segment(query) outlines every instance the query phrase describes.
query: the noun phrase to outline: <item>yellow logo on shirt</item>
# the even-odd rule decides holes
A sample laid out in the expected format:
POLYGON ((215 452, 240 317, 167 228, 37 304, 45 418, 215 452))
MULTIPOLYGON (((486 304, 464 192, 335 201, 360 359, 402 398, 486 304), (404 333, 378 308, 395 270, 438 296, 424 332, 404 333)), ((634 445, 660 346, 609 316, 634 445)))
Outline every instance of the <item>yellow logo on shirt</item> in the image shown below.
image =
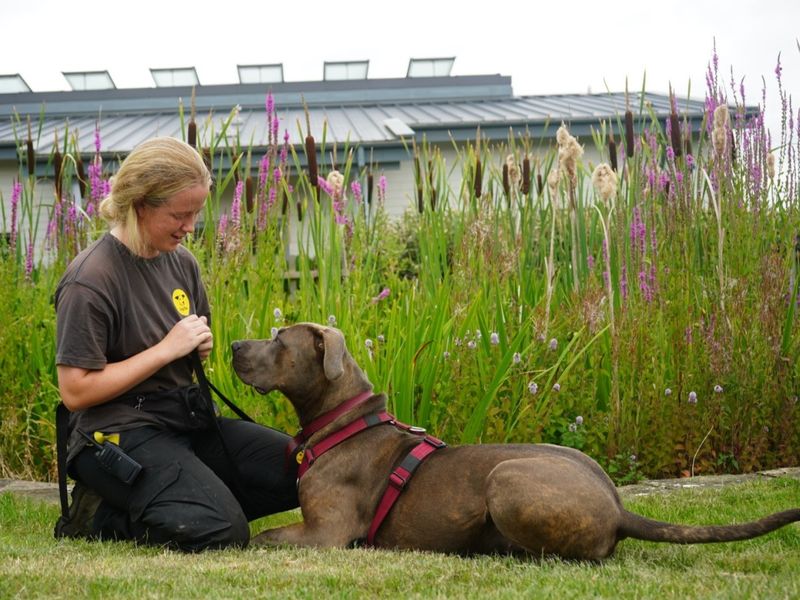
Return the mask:
POLYGON ((188 316, 190 311, 190 304, 188 296, 184 290, 178 288, 172 291, 172 299, 177 312, 182 316, 188 316))

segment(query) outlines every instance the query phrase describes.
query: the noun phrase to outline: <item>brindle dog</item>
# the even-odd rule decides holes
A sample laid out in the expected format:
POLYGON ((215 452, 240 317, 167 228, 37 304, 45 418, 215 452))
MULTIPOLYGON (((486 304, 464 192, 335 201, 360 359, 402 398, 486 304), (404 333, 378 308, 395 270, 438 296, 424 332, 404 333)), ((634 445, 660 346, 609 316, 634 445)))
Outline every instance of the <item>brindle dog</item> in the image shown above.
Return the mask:
MULTIPOLYGON (((533 555, 595 560, 610 557, 619 541, 626 538, 678 543, 704 543, 751 539, 800 519, 800 508, 777 513, 754 522, 737 525, 698 527, 673 525, 640 517, 625 510, 611 480, 594 460, 574 449, 545 444, 485 444, 448 447, 435 451, 419 467, 376 534, 375 544, 380 547, 463 553, 526 552, 533 555)), ((387 425, 368 428, 321 455, 298 484, 303 522, 265 531, 252 540, 257 544, 288 544, 324 547, 345 547, 365 538, 391 471, 421 439, 417 435, 387 425)), ((307 322, 280 329, 274 339, 233 342, 233 367, 240 378, 261 393, 278 389, 292 402, 302 426, 373 387, 347 350, 341 331, 307 322)), ((376 394, 314 434, 307 442, 308 448, 361 416, 386 410, 386 395, 376 394)))

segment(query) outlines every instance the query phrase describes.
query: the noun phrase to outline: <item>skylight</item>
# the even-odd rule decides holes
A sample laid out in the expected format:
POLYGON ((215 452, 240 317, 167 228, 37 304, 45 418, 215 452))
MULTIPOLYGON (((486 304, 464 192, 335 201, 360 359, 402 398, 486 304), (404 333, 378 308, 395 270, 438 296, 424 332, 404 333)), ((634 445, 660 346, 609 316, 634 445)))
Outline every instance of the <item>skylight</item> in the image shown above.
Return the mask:
POLYGON ((445 58, 434 58, 410 59, 407 73, 407 77, 445 77, 450 75, 456 57, 447 57, 445 58))
POLYGON ((367 79, 369 60, 362 61, 348 61, 330 62, 326 61, 324 64, 324 75, 323 79, 327 81, 340 80, 358 80, 367 79))
POLYGON ((5 94, 15 93, 30 92, 31 89, 22 77, 18 74, 4 74, 0 76, 0 93, 5 94))
POLYGON ((284 81, 283 68, 282 62, 274 64, 237 65, 240 83, 244 84, 253 83, 280 83, 284 81))
POLYGON ((87 71, 83 72, 61 72, 73 91, 116 89, 114 82, 107 71, 87 71))
POLYGON ((157 87, 170 87, 199 85, 199 81, 195 67, 189 67, 187 68, 168 68, 150 69, 151 74, 157 87))

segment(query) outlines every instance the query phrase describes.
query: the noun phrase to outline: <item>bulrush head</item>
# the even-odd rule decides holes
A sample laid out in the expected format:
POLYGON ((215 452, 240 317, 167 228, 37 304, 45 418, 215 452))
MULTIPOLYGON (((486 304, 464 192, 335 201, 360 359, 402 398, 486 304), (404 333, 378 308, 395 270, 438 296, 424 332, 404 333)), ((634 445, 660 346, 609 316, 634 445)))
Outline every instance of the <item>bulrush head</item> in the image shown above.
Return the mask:
POLYGON ((27 130, 26 148, 27 156, 27 165, 28 175, 32 177, 35 173, 35 162, 36 158, 32 140, 31 124, 30 117, 28 117, 27 130))
POLYGON ((523 160, 522 167, 521 193, 526 196, 530 193, 531 173, 530 158, 526 155, 523 160))
POLYGON ((634 129, 632 112, 628 109, 625 113, 625 149, 627 158, 632 158, 634 154, 634 129))
POLYGON ((613 171, 617 171, 618 166, 617 163, 617 146, 612 133, 610 133, 608 140, 608 146, 610 166, 613 171))

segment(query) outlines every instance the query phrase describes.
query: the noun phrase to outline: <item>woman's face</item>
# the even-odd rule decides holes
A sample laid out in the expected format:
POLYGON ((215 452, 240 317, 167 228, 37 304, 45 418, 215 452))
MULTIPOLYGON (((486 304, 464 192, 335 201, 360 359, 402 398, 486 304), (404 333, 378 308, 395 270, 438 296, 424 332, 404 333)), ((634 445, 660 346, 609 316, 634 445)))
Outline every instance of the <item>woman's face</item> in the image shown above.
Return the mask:
POLYGON ((205 199, 209 191, 207 186, 199 184, 193 187, 188 188, 170 197, 162 205, 155 207, 144 204, 138 211, 139 226, 145 246, 145 258, 152 258, 163 252, 171 252, 177 249, 186 235, 193 232, 196 220, 204 205, 205 199))

